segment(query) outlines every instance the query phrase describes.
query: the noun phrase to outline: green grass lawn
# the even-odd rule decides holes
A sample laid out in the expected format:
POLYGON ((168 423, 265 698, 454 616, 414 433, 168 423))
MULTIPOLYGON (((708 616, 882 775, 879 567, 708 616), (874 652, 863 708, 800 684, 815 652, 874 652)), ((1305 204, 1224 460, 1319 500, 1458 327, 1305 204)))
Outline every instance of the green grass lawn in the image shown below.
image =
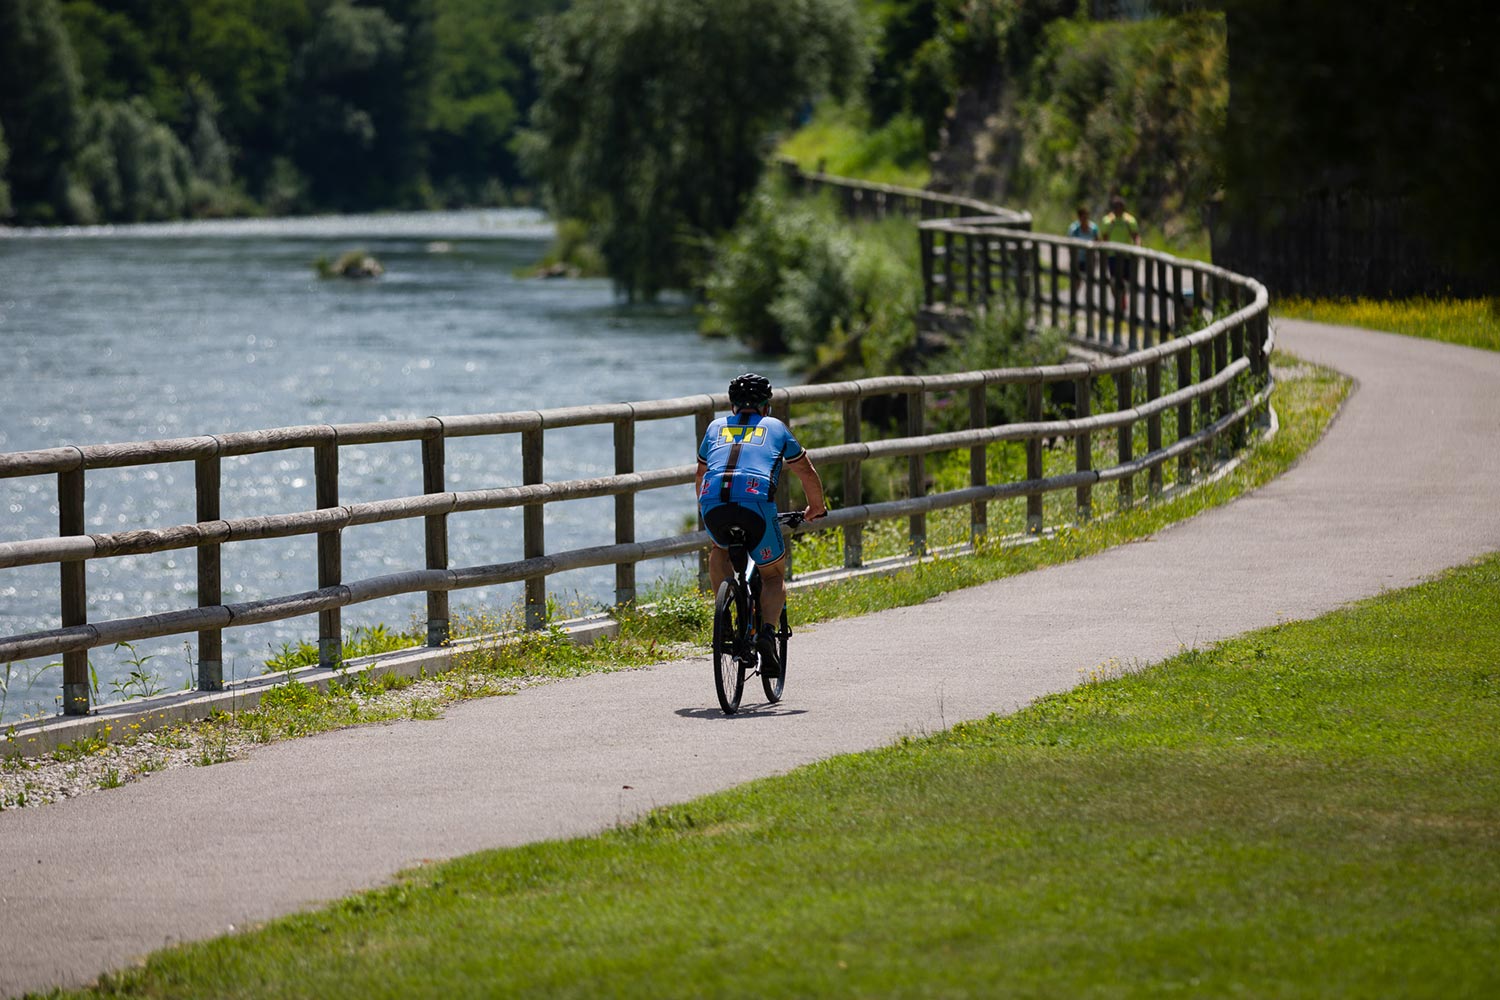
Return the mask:
POLYGON ((1386 331, 1490 350, 1500 350, 1500 298, 1459 300, 1422 298, 1396 301, 1379 301, 1367 299, 1313 300, 1292 298, 1280 300, 1274 305, 1276 313, 1286 317, 1386 331))
POLYGON ((1493 950, 1500 928, 1500 708, 1500 556, 1313 621, 1279 626, 1119 677, 1098 679, 1019 711, 865 754, 845 756, 669 809, 600 836, 479 854, 410 872, 397 885, 231 937, 159 953, 144 967, 107 980, 95 995, 166 996, 1039 996, 1492 996, 1500 987, 1493 950))

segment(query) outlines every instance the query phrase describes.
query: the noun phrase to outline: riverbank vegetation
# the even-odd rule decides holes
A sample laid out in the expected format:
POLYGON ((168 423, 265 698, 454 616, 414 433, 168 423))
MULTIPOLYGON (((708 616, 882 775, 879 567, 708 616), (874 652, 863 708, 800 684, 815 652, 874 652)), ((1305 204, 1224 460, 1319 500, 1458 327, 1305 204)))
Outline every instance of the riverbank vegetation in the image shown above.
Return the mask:
POLYGON ((413 992, 609 993, 637 996, 942 992, 956 996, 1015 994, 1233 994, 1248 981, 1277 996, 1403 993, 1487 995, 1500 985, 1486 951, 1500 907, 1500 857, 1492 847, 1500 817, 1500 757, 1490 735, 1500 723, 1492 664, 1500 657, 1500 620, 1488 612, 1500 591, 1500 558, 1493 556, 1415 587, 1381 596, 1310 621, 1278 625, 1150 666, 1103 662, 1072 691, 1045 697, 1011 716, 993 716, 657 811, 598 836, 490 851, 410 871, 396 884, 233 936, 156 953, 144 966, 106 977, 92 995, 168 996, 187 992, 281 995, 286 989, 353 997, 384 987, 413 992), (766 962, 765 928, 796 927, 766 962), (724 907, 725 878, 735 884, 733 908, 724 907))
POLYGON ((530 170, 542 181, 555 214, 584 221, 617 286, 631 299, 649 298, 666 289, 701 288, 711 243, 734 225, 764 171, 764 140, 801 106, 823 92, 839 93, 864 74, 861 22, 853 0, 646 0, 625 4, 607 0, 575 0, 566 11, 548 20, 535 38, 539 93, 523 148, 530 170))
POLYGON ((1423 298, 1389 301, 1365 299, 1317 299, 1290 298, 1277 300, 1274 307, 1278 314, 1293 318, 1400 333, 1405 335, 1491 350, 1500 350, 1500 299, 1439 299, 1423 298))
POLYGON ((8 0, 0 9, 0 144, 0 188, 0 218, 38 224, 157 220, 183 217, 429 207, 504 203, 524 196, 525 180, 512 145, 536 89, 526 39, 537 19, 564 6, 564 0, 224 0, 209 4, 172 0, 8 0))

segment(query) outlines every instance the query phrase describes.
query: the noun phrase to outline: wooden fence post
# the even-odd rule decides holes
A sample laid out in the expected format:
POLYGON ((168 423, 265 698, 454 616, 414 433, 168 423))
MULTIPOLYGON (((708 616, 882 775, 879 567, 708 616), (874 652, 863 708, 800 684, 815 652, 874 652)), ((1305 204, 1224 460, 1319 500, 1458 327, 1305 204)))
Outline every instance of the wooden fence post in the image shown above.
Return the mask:
MULTIPOLYGON (((971 429, 981 429, 988 426, 986 386, 982 384, 969 389, 969 425, 971 429)), ((986 445, 980 444, 970 448, 970 464, 971 486, 982 486, 987 484, 987 464, 986 445)), ((971 542, 976 548, 987 533, 987 502, 977 501, 971 505, 971 542)))
MULTIPOLYGON (((445 429, 439 419, 435 433, 422 439, 423 489, 425 494, 438 494, 446 491, 445 454, 445 429)), ((424 543, 426 568, 430 570, 447 570, 449 565, 447 514, 437 514, 424 517, 424 543)), ((426 646, 439 647, 447 644, 451 635, 450 594, 444 590, 427 591, 427 625, 426 646)))
POLYGON ((1183 279, 1183 268, 1174 264, 1171 268, 1173 287, 1173 318, 1172 330, 1174 336, 1181 333, 1187 325, 1186 301, 1184 296, 1183 279))
POLYGON ((924 302, 927 308, 934 306, 936 299, 935 295, 934 238, 933 231, 922 227, 919 231, 919 240, 924 291, 924 302))
MULTIPOLYGON (((693 445, 695 454, 698 445, 702 440, 714 418, 714 412, 711 404, 708 408, 699 411, 694 415, 696 436, 693 445)), ((698 573, 699 589, 705 592, 711 592, 711 580, 708 563, 709 555, 709 548, 700 549, 698 556, 698 573)), ((698 530, 705 531, 701 513, 698 517, 698 530)))
MULTIPOLYGON (((1027 479, 1033 481, 1043 478, 1042 440, 1039 436, 1031 435, 1026 442, 1027 479)), ((1039 493, 1029 493, 1026 498, 1027 510, 1026 533, 1034 535, 1041 533, 1043 526, 1043 495, 1039 493)), ((1043 386, 1039 380, 1027 383, 1027 422, 1038 423, 1042 420, 1043 386)))
MULTIPOLYGON (((329 428, 330 435, 328 439, 314 446, 315 488, 317 507, 322 510, 339 506, 339 451, 336 430, 329 428)), ((317 536, 318 584, 319 589, 340 585, 342 580, 341 529, 320 531, 317 536)), ((341 607, 319 611, 319 666, 326 668, 338 667, 342 660, 341 607)))
MULTIPOLYGON (((1198 345, 1198 377, 1200 381, 1209 379, 1216 373, 1212 365, 1213 345, 1207 342, 1198 345)), ((1213 393, 1206 393, 1198 397, 1198 430, 1207 429, 1213 422, 1213 393)), ((1213 442, 1205 442, 1200 447, 1199 470, 1206 471, 1212 469, 1214 465, 1213 442)))
POLYGON ((1142 265, 1146 263, 1137 256, 1127 256, 1122 262, 1125 266, 1125 311, 1130 332, 1130 351, 1138 351, 1143 344, 1141 313, 1151 310, 1151 287, 1145 281, 1151 279, 1151 273, 1142 265), (1146 280, 1142 280, 1144 270, 1146 280))
MULTIPOLYGON (((1122 411, 1131 409, 1133 405, 1133 370, 1126 368, 1115 375, 1117 394, 1117 410, 1122 411)), ((1134 441, 1133 435, 1134 427, 1133 423, 1125 423, 1118 428, 1117 459, 1121 465, 1133 461, 1134 441)), ((1128 511, 1133 505, 1134 490, 1133 476, 1127 475, 1118 479, 1118 509, 1122 512, 1128 511)))
MULTIPOLYGON (((861 501, 862 488, 861 463, 857 458, 844 463, 842 472, 843 480, 843 502, 846 507, 858 505, 861 501)), ((859 397, 843 400, 843 441, 847 444, 859 443, 862 436, 862 430, 859 397)), ((852 524, 844 527, 844 567, 855 568, 862 566, 862 525, 852 524)))
POLYGON ((1067 327, 1068 337, 1077 336, 1077 317, 1079 309, 1079 295, 1082 284, 1082 271, 1078 263, 1078 257, 1079 251, 1069 246, 1066 255, 1069 267, 1067 316, 1067 327))
POLYGON ((1050 313, 1052 327, 1058 327, 1060 319, 1061 307, 1059 289, 1059 272, 1058 268, 1059 246, 1055 243, 1048 244, 1050 253, 1049 285, 1050 291, 1050 313))
POLYGON ((1030 279, 1033 322, 1041 323, 1043 308, 1042 286, 1041 275, 1041 257, 1040 244, 1033 239, 1030 243, 1030 251, 1026 256, 1026 264, 1030 272, 1030 279))
MULTIPOLYGON (((635 472, 635 424, 633 416, 616 421, 614 427, 615 475, 625 475, 635 472)), ((617 494, 614 500, 615 544, 626 544, 635 542, 635 492, 617 494)), ((636 565, 631 562, 621 562, 615 566, 615 604, 619 606, 634 602, 636 598, 636 565)))
MULTIPOLYGON (((79 468, 58 473, 59 536, 86 534, 85 499, 85 471, 80 457, 79 468)), ((60 563, 60 598, 61 624, 64 628, 87 624, 86 562, 81 560, 60 563)), ((90 708, 90 688, 89 663, 87 650, 63 653, 63 711, 65 715, 88 715, 90 708)))
MULTIPOLYGON (((523 485, 543 484, 544 431, 539 425, 536 429, 521 431, 523 485)), ((523 558, 530 559, 545 555, 544 507, 540 502, 523 506, 523 558)), ((525 628, 530 629, 541 629, 547 621, 546 592, 546 577, 527 578, 525 582, 525 628)))
MULTIPOLYGON (((1251 364, 1252 380, 1252 389, 1257 392, 1268 384, 1268 359, 1265 353, 1265 346, 1269 331, 1269 310, 1262 310, 1250 325, 1248 350, 1251 364)), ((1255 418, 1255 426, 1260 430, 1267 430, 1270 425, 1269 405, 1263 405, 1257 411, 1255 418)))
POLYGON ((1172 326, 1171 317, 1175 312, 1175 303, 1169 294, 1170 266, 1164 261, 1157 261, 1157 300, 1158 318, 1156 343, 1160 344, 1170 338, 1172 326))
MULTIPOLYGON (((1176 406, 1176 433, 1179 441, 1193 434, 1193 425, 1192 416, 1193 408, 1191 400, 1184 400, 1176 406)), ((1177 378, 1177 388, 1182 389, 1192 384, 1192 352, 1190 348, 1176 352, 1177 378)), ((1177 480, 1179 485, 1190 485, 1194 478, 1194 465, 1192 449, 1187 449, 1179 455, 1177 480)))
MULTIPOLYGON (((195 461, 195 481, 196 515, 199 523, 219 520, 221 516, 221 459, 216 455, 195 461)), ((223 691, 222 630, 213 629, 198 631, 197 688, 203 691, 223 691)), ((221 545, 204 543, 197 548, 197 594, 199 608, 222 604, 221 545)))
MULTIPOLYGON (((920 389, 908 395, 907 431, 908 437, 919 437, 924 435, 925 417, 925 392, 920 389)), ((918 453, 910 456, 908 462, 908 495, 914 498, 924 496, 926 491, 925 455, 918 453)), ((909 516, 910 553, 917 556, 925 555, 927 549, 926 528, 926 515, 920 513, 909 516)))
POLYGON ((989 303, 991 292, 992 276, 991 241, 987 233, 978 237, 980 276, 979 283, 980 293, 979 300, 981 305, 987 308, 989 303))
MULTIPOLYGON (((1161 395, 1162 373, 1160 360, 1153 360, 1148 363, 1146 373, 1146 402, 1155 402, 1161 395)), ((1155 411, 1147 418, 1148 452, 1156 452, 1162 449, 1162 421, 1160 411, 1155 411)), ((1148 475, 1148 494, 1153 499, 1159 498, 1163 491, 1163 472, 1161 463, 1151 465, 1148 475)))
POLYGON ((943 302, 950 312, 954 303, 953 244, 953 234, 945 229, 943 233, 943 302))
POLYGON ((977 300, 975 286, 976 282, 975 239, 973 234, 960 234, 963 249, 964 293, 964 305, 966 309, 972 310, 977 300))
POLYGON ((1083 302, 1085 317, 1085 336, 1088 341, 1103 340, 1103 329, 1099 326, 1095 302, 1096 294, 1096 285, 1095 276, 1100 263, 1098 251, 1091 247, 1084 251, 1085 262, 1083 276, 1083 302))
MULTIPOLYGON (((1076 419, 1087 420, 1092 414, 1093 376, 1075 380, 1075 402, 1074 411, 1076 419)), ((1075 437, 1075 467, 1078 472, 1092 471, 1092 433, 1085 431, 1075 437)), ((1092 485, 1080 484, 1076 490, 1077 522, 1083 524, 1092 519, 1092 485)))
POLYGON ((1124 324, 1124 312, 1122 306, 1122 296, 1128 300, 1128 284, 1124 279, 1124 269, 1126 262, 1118 254, 1114 254, 1105 262, 1111 271, 1108 284, 1110 289, 1112 309, 1111 336, 1111 344, 1117 351, 1123 347, 1124 343, 1122 332, 1124 324))
MULTIPOLYGON (((1215 373, 1222 372, 1228 367, 1229 335, 1228 331, 1224 331, 1213 339, 1214 351, 1215 373)), ((1216 419, 1222 418, 1231 412, 1231 386, 1227 382, 1217 390, 1218 401, 1216 419)), ((1229 438, 1222 434, 1218 436, 1216 452, 1220 461, 1228 460, 1229 455, 1229 438)))

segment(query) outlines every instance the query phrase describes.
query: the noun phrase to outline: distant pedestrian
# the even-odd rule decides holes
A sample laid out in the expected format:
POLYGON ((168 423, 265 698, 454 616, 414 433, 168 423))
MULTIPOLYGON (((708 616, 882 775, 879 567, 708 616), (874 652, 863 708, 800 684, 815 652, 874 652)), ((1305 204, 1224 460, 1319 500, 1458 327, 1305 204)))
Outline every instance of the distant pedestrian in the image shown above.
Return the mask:
MULTIPOLYGON (((1100 228, 1100 238, 1108 243, 1133 243, 1140 247, 1140 225, 1136 221, 1136 216, 1125 210, 1125 199, 1118 195, 1110 197, 1110 210, 1100 228)), ((1104 265, 1109 268, 1110 280, 1118 295, 1125 295, 1125 312, 1130 313, 1130 297, 1131 287, 1136 281, 1136 259, 1111 252, 1104 260, 1104 265)))
MULTIPOLYGON (((1092 221, 1090 217, 1090 210, 1086 205, 1080 204, 1076 210, 1077 218, 1068 227, 1067 236, 1071 238, 1096 241, 1100 240, 1100 230, 1098 224, 1092 221)), ((1088 251, 1080 248, 1076 253, 1075 270, 1080 273, 1086 269, 1088 251)))

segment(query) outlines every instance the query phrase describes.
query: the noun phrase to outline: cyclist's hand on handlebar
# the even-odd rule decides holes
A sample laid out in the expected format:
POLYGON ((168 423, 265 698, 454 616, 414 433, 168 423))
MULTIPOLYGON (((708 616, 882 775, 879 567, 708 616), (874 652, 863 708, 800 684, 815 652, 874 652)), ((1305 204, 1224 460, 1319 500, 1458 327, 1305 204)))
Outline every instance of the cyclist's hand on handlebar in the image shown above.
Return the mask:
POLYGON ((803 512, 803 516, 805 520, 814 520, 826 516, 828 511, 825 505, 821 504, 814 505, 810 503, 803 512))

